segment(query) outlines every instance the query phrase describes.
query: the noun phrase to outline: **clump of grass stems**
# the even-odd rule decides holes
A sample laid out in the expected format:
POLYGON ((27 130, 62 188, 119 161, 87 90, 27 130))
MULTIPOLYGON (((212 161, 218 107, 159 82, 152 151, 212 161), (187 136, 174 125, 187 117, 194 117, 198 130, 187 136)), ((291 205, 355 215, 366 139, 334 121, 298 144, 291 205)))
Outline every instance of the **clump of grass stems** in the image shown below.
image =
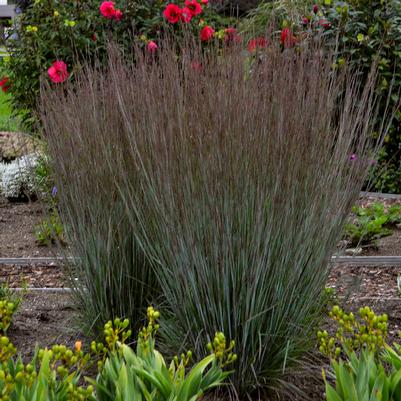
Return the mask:
POLYGON ((202 51, 196 43, 180 48, 180 57, 169 41, 162 43, 157 55, 145 55, 137 48, 134 63, 127 62, 115 51, 111 51, 108 69, 88 69, 78 75, 76 85, 59 91, 47 90, 44 94, 44 125, 59 181, 64 184, 60 192, 66 217, 76 237, 78 255, 88 261, 80 265, 85 282, 88 307, 103 313, 109 296, 128 310, 134 305, 128 288, 120 293, 116 289, 128 277, 147 270, 147 262, 151 263, 163 294, 162 299, 172 313, 164 341, 173 348, 185 345, 201 356, 205 338, 212 339, 217 329, 236 340, 236 352, 239 358, 232 381, 236 395, 241 397, 261 387, 277 388, 287 373, 313 345, 315 328, 324 305, 321 295, 329 272, 329 260, 346 218, 365 179, 372 147, 368 140, 374 109, 374 74, 362 85, 352 71, 333 70, 331 58, 316 44, 295 51, 270 45, 247 60, 239 47, 202 51), (117 263, 117 257, 129 258, 127 242, 147 255, 145 266, 136 263, 134 273, 127 271, 132 263, 117 263), (102 286, 103 274, 114 284, 102 286))
POLYGON ((69 255, 77 259, 66 266, 67 283, 73 288, 73 297, 81 315, 80 323, 84 329, 97 334, 103 329, 104 323, 115 317, 128 318, 133 326, 139 329, 148 306, 159 295, 158 284, 155 275, 134 234, 127 216, 126 206, 119 194, 116 185, 118 179, 114 167, 108 164, 105 153, 110 153, 107 157, 112 160, 114 152, 111 143, 100 132, 116 136, 121 129, 110 116, 116 110, 108 110, 109 105, 94 104, 97 100, 101 102, 110 95, 98 93, 99 87, 88 88, 77 103, 68 103, 67 109, 57 111, 48 105, 46 109, 53 118, 46 131, 49 148, 49 159, 58 191, 60 215, 65 227, 69 255), (52 124, 61 124, 60 128, 52 124))

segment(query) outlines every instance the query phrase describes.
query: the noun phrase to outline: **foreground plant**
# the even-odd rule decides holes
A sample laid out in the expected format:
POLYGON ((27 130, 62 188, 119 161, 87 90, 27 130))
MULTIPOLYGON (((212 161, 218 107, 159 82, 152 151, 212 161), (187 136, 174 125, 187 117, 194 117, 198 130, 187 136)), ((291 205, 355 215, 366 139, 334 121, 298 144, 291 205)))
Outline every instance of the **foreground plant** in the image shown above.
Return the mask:
POLYGON ((176 356, 168 368, 163 357, 155 348, 155 338, 158 328, 157 320, 160 313, 149 306, 148 311, 148 325, 139 332, 136 353, 124 343, 130 336, 129 321, 116 319, 107 323, 104 329, 105 343, 92 342, 90 353, 83 353, 81 341, 77 341, 73 349, 60 345, 55 345, 50 349, 37 350, 32 361, 25 365, 20 358, 14 359, 16 349, 7 337, 0 337, 0 394, 2 400, 51 401, 120 401, 163 400, 196 401, 207 391, 222 384, 230 372, 222 371, 236 360, 236 355, 232 351, 234 343, 226 344, 224 333, 217 333, 213 342, 209 347, 211 354, 190 368, 188 366, 192 355, 190 351, 179 360, 176 356), (82 384, 82 372, 97 357, 99 371, 96 380, 86 377, 85 381, 90 384, 82 384))
POLYGON ((107 359, 95 382, 91 380, 96 390, 97 400, 102 401, 117 400, 121 401, 142 400, 166 400, 194 401, 203 396, 205 392, 221 384, 231 372, 224 372, 223 368, 233 363, 236 359, 236 355, 232 353, 234 342, 227 346, 225 337, 223 333, 216 333, 214 340, 209 346, 211 354, 196 364, 187 373, 187 368, 192 356, 191 352, 175 357, 168 367, 163 357, 155 348, 155 335, 158 329, 156 321, 159 313, 152 308, 148 308, 148 326, 139 333, 136 354, 130 347, 123 345, 107 359))
POLYGON ((5 336, 12 322, 13 317, 18 308, 21 301, 21 298, 15 295, 6 285, 2 284, 0 287, 0 336, 5 336))
MULTIPOLYGON (((249 60, 236 46, 205 53, 196 44, 183 47, 180 56, 164 42, 156 59, 137 51, 135 64, 127 64, 113 52, 108 72, 87 69, 66 92, 48 90, 44 95, 43 120, 54 164, 66 219, 80 235, 76 240, 88 241, 99 230, 89 217, 96 213, 105 226, 102 234, 107 233, 108 249, 121 252, 128 234, 133 236, 153 267, 162 295, 159 299, 172 315, 162 334, 169 349, 187 345, 197 355, 207 355, 200 345, 199 335, 212 339, 216 331, 221 330, 235 340, 242 354, 231 380, 241 397, 260 386, 277 388, 283 377, 313 345, 313 333, 327 299, 322 296, 329 269, 329 260, 351 207, 357 197, 366 174, 371 147, 368 140, 369 124, 374 108, 371 81, 363 89, 352 72, 332 70, 332 59, 323 57, 318 47, 296 51, 269 44, 249 60), (363 93, 357 105, 353 100, 361 89, 363 93), (358 154, 358 161, 350 162, 349 154, 358 154)), ((85 269, 87 280, 98 280, 100 269, 113 270, 107 265, 94 265, 85 269)), ((114 285, 113 301, 128 310, 125 289, 122 295, 114 285)), ((87 302, 96 305, 91 281, 83 294, 87 302)), ((130 276, 115 263, 116 274, 127 280, 130 276)), ((99 281, 102 291, 109 285, 99 281)))
POLYGON ((377 315, 367 306, 360 309, 357 318, 352 312, 347 313, 337 306, 334 306, 329 315, 337 324, 337 329, 335 335, 331 337, 326 331, 318 331, 319 350, 330 358, 331 370, 326 374, 335 381, 335 386, 332 385, 332 380, 327 380, 325 371, 322 372, 325 383, 327 401, 359 401, 363 400, 382 401, 401 401, 401 347, 396 343, 391 347, 386 343, 387 331, 387 314, 377 315))

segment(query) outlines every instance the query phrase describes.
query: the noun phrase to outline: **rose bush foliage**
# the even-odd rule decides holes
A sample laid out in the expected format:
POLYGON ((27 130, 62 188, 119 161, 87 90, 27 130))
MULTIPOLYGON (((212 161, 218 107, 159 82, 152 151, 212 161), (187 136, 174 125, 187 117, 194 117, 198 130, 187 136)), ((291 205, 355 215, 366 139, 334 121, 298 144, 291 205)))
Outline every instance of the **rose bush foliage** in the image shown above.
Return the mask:
POLYGON ((33 131, 38 130, 38 114, 37 109, 41 79, 53 81, 56 85, 74 77, 74 72, 85 62, 105 59, 107 46, 111 40, 129 52, 133 49, 133 41, 139 41, 145 50, 153 53, 158 50, 157 39, 164 32, 172 32, 179 41, 185 31, 191 31, 198 39, 203 26, 211 26, 220 39, 224 37, 224 30, 230 25, 229 20, 218 15, 206 0, 178 0, 175 6, 179 13, 177 23, 173 23, 166 16, 166 10, 169 2, 158 0, 137 1, 131 0, 103 1, 95 0, 79 1, 34 0, 24 5, 16 19, 7 42, 10 57, 6 59, 7 78, 7 88, 12 94, 13 112, 21 117, 26 129, 33 131))

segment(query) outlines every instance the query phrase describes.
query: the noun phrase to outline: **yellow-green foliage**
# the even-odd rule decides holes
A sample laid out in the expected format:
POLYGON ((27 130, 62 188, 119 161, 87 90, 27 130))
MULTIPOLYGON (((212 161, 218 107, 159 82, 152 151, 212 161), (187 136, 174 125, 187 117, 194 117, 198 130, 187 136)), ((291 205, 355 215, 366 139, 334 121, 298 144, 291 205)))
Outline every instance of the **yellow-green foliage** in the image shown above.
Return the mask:
POLYGON ((12 319, 13 316, 16 310, 18 305, 17 304, 13 302, 9 302, 8 300, 0 300, 0 334, 5 334, 11 323, 12 319))
POLYGON ((209 346, 212 353, 186 372, 186 368, 192 356, 190 351, 179 360, 175 357, 168 368, 163 357, 155 348, 155 336, 159 327, 157 320, 160 314, 150 306, 147 311, 148 325, 139 332, 136 353, 124 343, 131 335, 128 320, 115 319, 104 326, 105 341, 101 343, 91 342, 89 354, 82 351, 82 341, 77 341, 72 349, 63 345, 55 345, 48 349, 38 349, 32 361, 25 365, 20 358, 15 359, 16 349, 6 336, 0 337, 0 401, 145 401, 168 400, 195 401, 203 395, 205 391, 220 384, 228 376, 229 372, 223 372, 222 368, 235 361, 236 356, 232 351, 235 343, 231 341, 228 346, 224 333, 216 333, 215 339, 209 346), (81 371, 95 361, 98 361, 98 375, 95 381, 86 377, 84 383, 81 379, 81 371))
POLYGON ((20 302, 20 298, 11 293, 11 292, 6 286, 2 285, 0 287, 0 336, 5 335, 12 321, 13 316, 16 311, 18 307, 20 302))
POLYGON ((319 350, 325 355, 331 358, 336 358, 340 356, 343 351, 347 353, 364 349, 377 353, 383 349, 385 344, 388 331, 388 326, 387 322, 388 318, 387 314, 377 315, 367 306, 359 309, 358 317, 351 312, 347 313, 336 304, 329 313, 330 318, 337 323, 337 329, 334 336, 330 336, 326 330, 317 332, 319 344, 319 350))

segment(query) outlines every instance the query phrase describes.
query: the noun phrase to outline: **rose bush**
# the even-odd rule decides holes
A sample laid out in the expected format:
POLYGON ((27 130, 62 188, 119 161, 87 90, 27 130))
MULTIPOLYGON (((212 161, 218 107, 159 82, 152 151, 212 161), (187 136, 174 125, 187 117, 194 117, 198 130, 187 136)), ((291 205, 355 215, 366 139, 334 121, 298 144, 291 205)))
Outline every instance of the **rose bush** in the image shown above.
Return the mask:
POLYGON ((96 0, 59 2, 55 0, 36 0, 19 7, 19 11, 7 43, 10 56, 6 61, 6 75, 1 77, 0 86, 2 90, 12 92, 12 106, 15 114, 20 116, 26 129, 34 132, 38 130, 38 118, 37 105, 41 80, 50 80, 55 86, 69 79, 74 79, 74 72, 85 62, 105 59, 107 44, 111 40, 129 53, 133 49, 133 41, 139 41, 146 52, 155 53, 158 47, 158 37, 164 32, 169 32, 179 40, 185 31, 191 31, 198 39, 203 26, 212 26, 218 39, 224 39, 224 29, 230 25, 228 19, 218 15, 206 0, 181 0, 174 4, 161 0, 144 2, 129 0, 103 1, 96 0))

